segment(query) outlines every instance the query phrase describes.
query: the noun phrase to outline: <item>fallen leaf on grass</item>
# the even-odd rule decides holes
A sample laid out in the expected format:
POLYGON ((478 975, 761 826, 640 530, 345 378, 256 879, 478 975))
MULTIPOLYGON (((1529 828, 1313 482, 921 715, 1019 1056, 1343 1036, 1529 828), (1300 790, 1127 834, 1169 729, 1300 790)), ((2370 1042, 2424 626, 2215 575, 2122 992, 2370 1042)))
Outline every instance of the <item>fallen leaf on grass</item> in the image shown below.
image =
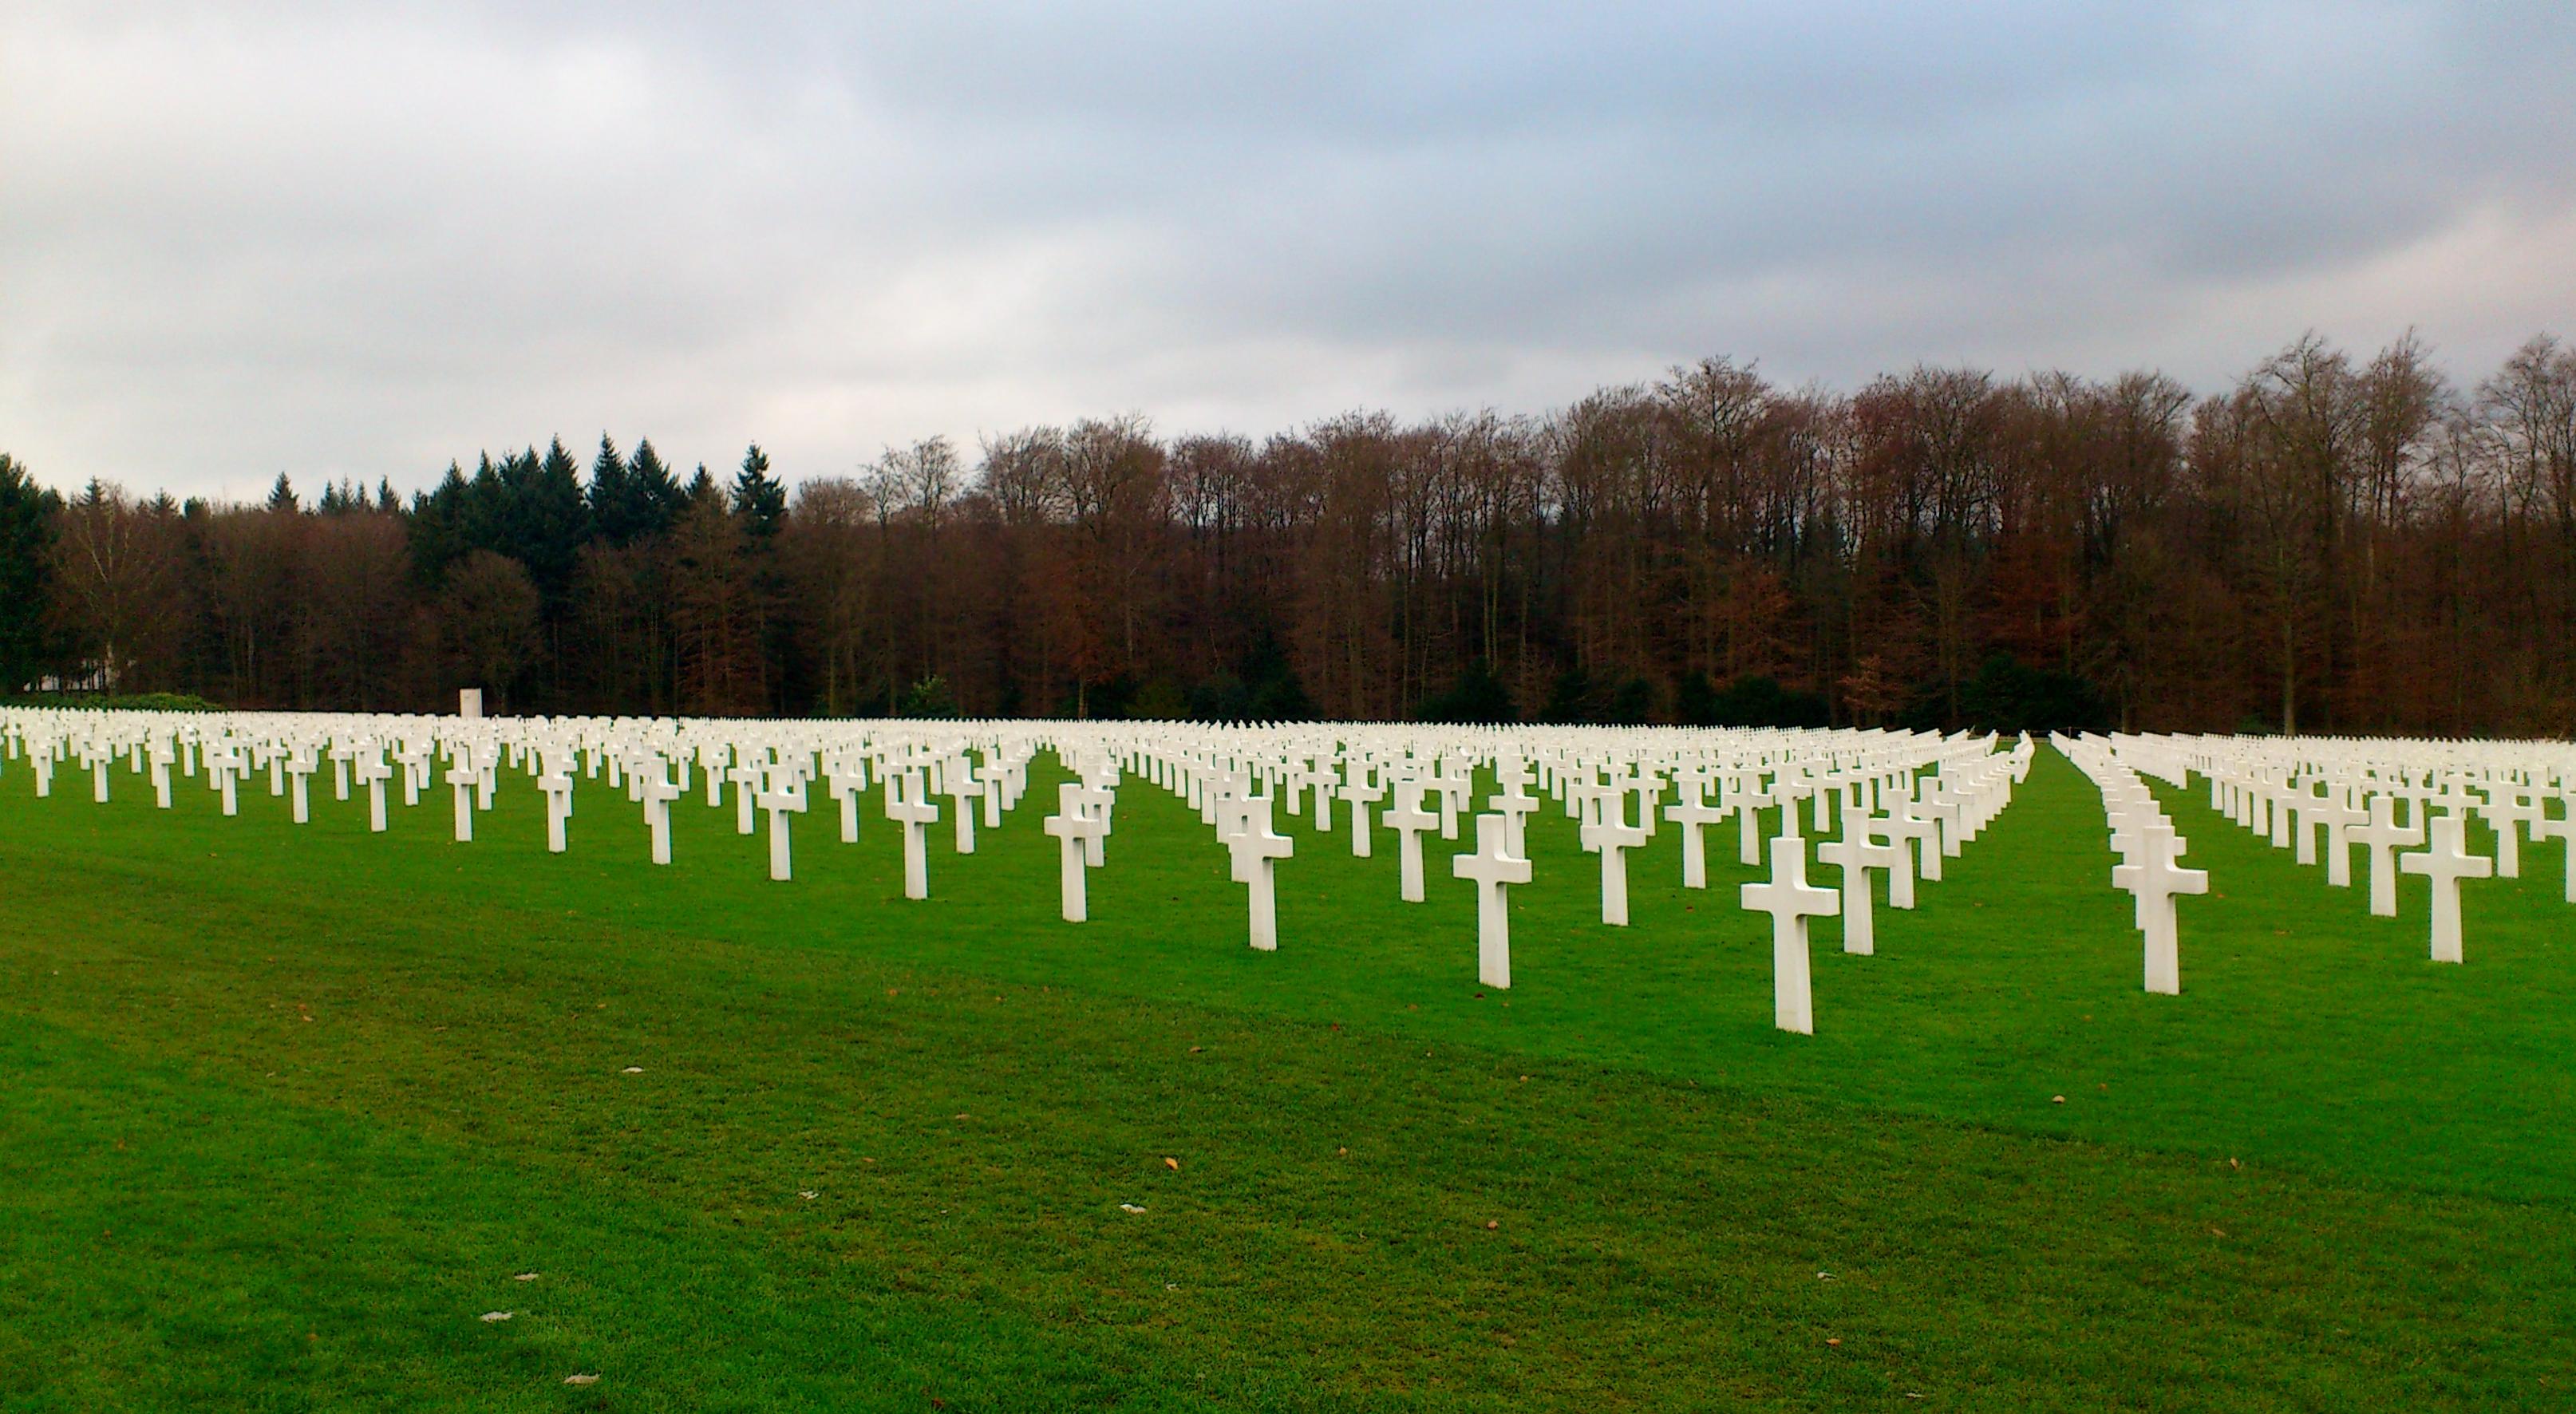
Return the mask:
POLYGON ((1177 1158, 1166 1156, 1163 1161, 1166 1168, 1173 1171, 1178 1171, 1180 1168, 1180 1164, 1177 1158))
POLYGON ((810 1201, 818 1197, 818 1192, 814 1190, 800 1190, 799 1193, 800 1198, 810 1201))

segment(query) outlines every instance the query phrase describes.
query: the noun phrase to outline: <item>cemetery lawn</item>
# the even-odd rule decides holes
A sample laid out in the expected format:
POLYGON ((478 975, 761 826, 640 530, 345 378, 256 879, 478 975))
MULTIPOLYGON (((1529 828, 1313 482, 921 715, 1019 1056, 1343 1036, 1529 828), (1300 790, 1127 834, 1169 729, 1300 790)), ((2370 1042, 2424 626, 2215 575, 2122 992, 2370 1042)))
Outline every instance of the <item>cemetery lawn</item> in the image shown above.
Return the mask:
POLYGON ((1633 928, 1599 926, 1597 871, 1559 810, 1532 817, 1536 883, 1514 893, 1514 990, 1476 988, 1473 896, 1432 841, 1428 905, 1397 903, 1394 836, 1368 861, 1284 815, 1277 955, 1245 949, 1243 897, 1211 832, 1162 791, 1129 781, 1083 927, 1057 921, 1050 758, 1018 811, 963 858, 934 827, 930 902, 902 901, 896 833, 871 811, 858 846, 838 845, 829 801, 796 823, 794 883, 767 881, 765 843, 695 796, 675 807, 675 865, 649 867, 639 812, 603 782, 582 782, 567 856, 544 853, 542 796, 511 774, 471 845, 452 843, 443 788, 379 837, 317 777, 314 824, 296 828, 258 779, 230 821, 193 779, 166 815, 121 767, 105 807, 74 769, 40 802, 23 762, 0 767, 0 1409, 466 1409, 2567 1409, 2576 1395, 2576 910, 2557 898, 2563 845, 2526 847, 2523 878, 2467 885, 2467 966, 2427 963, 2421 878, 2395 921, 2210 814, 2204 793, 2165 793, 2215 894, 2182 902, 2183 996, 2149 997, 2091 785, 2046 749, 2015 803, 1909 914, 1880 911, 1878 957, 1844 957, 1835 923, 1817 928, 1815 1037, 1772 1030, 1767 918, 1738 911, 1735 825, 1711 830, 1711 889, 1680 890, 1674 828, 1631 857, 1633 928))

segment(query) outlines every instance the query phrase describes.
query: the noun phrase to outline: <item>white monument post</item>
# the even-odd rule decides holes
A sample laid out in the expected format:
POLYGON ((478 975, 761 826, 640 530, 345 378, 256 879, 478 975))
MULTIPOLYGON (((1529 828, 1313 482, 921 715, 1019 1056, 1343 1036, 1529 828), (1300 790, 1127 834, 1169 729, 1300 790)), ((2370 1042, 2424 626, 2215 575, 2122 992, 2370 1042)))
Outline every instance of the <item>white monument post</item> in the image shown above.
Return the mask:
POLYGON ((1511 987, 1507 885, 1528 883, 1533 875, 1530 860, 1512 855, 1508 850, 1509 820, 1500 814, 1487 814, 1476 817, 1477 851, 1452 857, 1453 876, 1476 881, 1479 900, 1479 983, 1499 990, 1511 987))
POLYGON ((2431 819, 2431 841, 2424 852, 2399 856, 2404 871, 2426 875, 2431 886, 2430 957, 2435 962, 2462 963, 2463 958, 2459 883, 2463 878, 2487 878, 2495 872, 2493 859, 2468 854, 2465 849, 2465 822, 2461 814, 2448 814, 2431 819))
POLYGON ((1814 1033, 1809 948, 1809 918, 1838 914, 1838 892, 1810 886, 1805 879, 1805 839, 1792 831, 1769 840, 1771 878, 1766 882, 1743 884, 1739 892, 1742 908, 1770 913, 1773 919, 1775 978, 1775 1023, 1779 1029, 1807 1035, 1814 1033))

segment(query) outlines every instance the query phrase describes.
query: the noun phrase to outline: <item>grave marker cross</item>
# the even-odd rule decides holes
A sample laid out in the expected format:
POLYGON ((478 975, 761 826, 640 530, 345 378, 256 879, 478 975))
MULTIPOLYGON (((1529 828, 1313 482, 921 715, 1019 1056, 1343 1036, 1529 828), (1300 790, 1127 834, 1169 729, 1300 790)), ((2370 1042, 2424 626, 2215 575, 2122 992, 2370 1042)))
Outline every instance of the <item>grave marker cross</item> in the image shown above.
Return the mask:
POLYGON ((1530 860, 1512 855, 1508 847, 1509 826, 1505 816, 1489 814, 1476 817, 1477 851, 1452 857, 1453 876, 1475 881, 1479 891, 1479 982, 1494 989, 1510 988, 1509 929, 1506 885, 1527 884, 1533 876, 1530 860))
POLYGON ((1801 1035, 1814 1033, 1809 948, 1809 918, 1838 914, 1838 892, 1808 885, 1805 878, 1805 839, 1796 833, 1785 833, 1769 841, 1771 876, 1768 881, 1741 885, 1740 898, 1743 909, 1772 914, 1775 979, 1775 1026, 1801 1035))
POLYGON ((2465 819, 2457 813, 2435 817, 2431 822, 2431 841, 2424 852, 2401 855, 2400 864, 2405 871, 2425 875, 2431 886, 2430 956, 2434 962, 2463 962, 2459 884, 2463 878, 2486 878, 2494 874, 2494 860, 2469 854, 2465 848, 2465 819))

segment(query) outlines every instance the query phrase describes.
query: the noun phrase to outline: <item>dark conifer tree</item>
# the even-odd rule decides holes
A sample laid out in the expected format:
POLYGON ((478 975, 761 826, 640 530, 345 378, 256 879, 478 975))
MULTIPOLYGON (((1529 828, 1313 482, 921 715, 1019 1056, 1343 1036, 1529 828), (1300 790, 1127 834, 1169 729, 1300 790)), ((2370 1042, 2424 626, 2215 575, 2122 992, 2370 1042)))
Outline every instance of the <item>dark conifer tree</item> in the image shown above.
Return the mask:
POLYGON ((770 474, 771 464, 765 453, 756 443, 749 445, 733 488, 733 510, 742 521, 744 533, 758 546, 774 539, 786 513, 786 493, 783 484, 770 474))
POLYGON ((55 492, 34 482, 22 466, 7 454, 0 454, 0 692, 13 692, 33 681, 44 670, 49 653, 47 614, 50 596, 48 554, 61 501, 55 492))
POLYGON ((640 439, 629 462, 630 482, 629 520, 630 534, 636 537, 658 536, 667 532, 681 507, 683 498, 679 483, 668 467, 659 457, 648 438, 640 439))
POLYGON ((586 496, 592 529, 597 537, 613 545, 623 545, 635 537, 626 518, 633 479, 624 458, 608 435, 603 433, 594 460, 586 496))
POLYGON ((433 491, 416 494, 408 521, 408 541, 414 573, 420 584, 434 588, 443 584, 447 566, 468 551, 464 521, 471 490, 458 464, 452 461, 443 479, 433 491))

